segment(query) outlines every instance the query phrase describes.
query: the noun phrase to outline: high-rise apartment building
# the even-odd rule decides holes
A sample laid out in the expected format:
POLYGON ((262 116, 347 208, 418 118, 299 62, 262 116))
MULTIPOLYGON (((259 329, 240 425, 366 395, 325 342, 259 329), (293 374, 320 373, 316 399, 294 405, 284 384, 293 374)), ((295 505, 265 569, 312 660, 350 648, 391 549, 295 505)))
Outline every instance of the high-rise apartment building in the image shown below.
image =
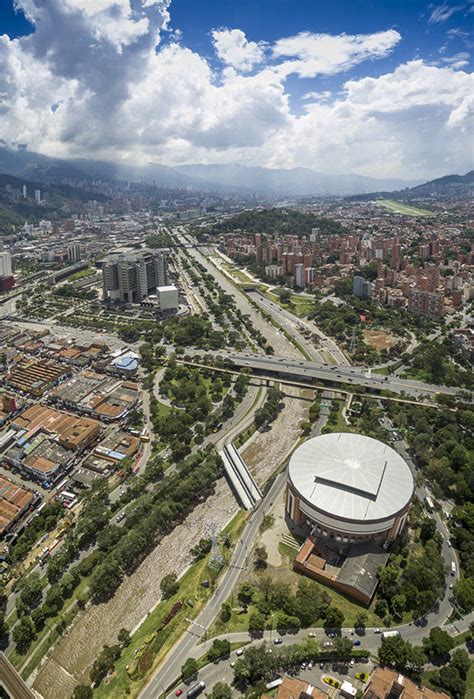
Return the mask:
POLYGON ((76 262, 81 260, 82 252, 82 246, 78 243, 71 243, 68 247, 67 251, 68 253, 68 259, 71 261, 76 262))
POLYGON ((103 269, 103 300, 108 301, 118 301, 126 303, 139 303, 150 294, 156 294, 157 287, 168 286, 168 279, 167 250, 140 249, 135 251, 123 252, 109 255, 104 262, 103 269))
POLYGON ((35 189, 35 202, 39 204, 40 202, 41 204, 41 192, 38 188, 36 191, 35 189))
POLYGON ((353 280, 353 294, 358 297, 364 299, 370 299, 372 295, 372 283, 360 276, 356 275, 353 280))
POLYGON ((6 251, 2 251, 4 252, 0 252, 0 277, 7 277, 11 276, 12 272, 11 257, 10 252, 6 251))
POLYGON ((300 288, 304 287, 304 265, 301 263, 294 265, 295 286, 300 288))

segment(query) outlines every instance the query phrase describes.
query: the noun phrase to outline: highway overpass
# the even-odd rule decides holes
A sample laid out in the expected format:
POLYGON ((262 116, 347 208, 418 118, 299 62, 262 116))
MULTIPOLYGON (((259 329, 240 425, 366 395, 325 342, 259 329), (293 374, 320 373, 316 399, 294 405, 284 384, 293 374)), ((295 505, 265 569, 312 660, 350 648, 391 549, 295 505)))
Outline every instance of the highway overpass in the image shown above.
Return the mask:
MULTIPOLYGON (((371 373, 370 369, 351 366, 332 366, 314 361, 296 360, 273 356, 264 356, 220 351, 206 354, 220 357, 230 367, 240 370, 247 370, 253 374, 271 378, 296 381, 303 383, 313 384, 318 381, 329 382, 333 385, 361 386, 378 392, 383 390, 390 391, 395 394, 416 397, 433 397, 437 393, 454 396, 458 395, 463 390, 457 387, 440 386, 410 379, 403 379, 393 375, 382 375, 371 373)), ((187 351, 189 355, 194 353, 187 351)))

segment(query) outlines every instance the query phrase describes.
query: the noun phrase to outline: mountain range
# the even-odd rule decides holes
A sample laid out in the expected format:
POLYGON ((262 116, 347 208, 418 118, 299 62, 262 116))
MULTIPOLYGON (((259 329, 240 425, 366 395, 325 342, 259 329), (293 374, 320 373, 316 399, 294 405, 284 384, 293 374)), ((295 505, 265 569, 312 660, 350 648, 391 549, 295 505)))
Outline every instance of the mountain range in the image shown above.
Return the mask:
POLYGON ((380 179, 351 174, 332 175, 324 174, 308 168, 278 169, 231 164, 227 165, 211 164, 189 164, 171 167, 151 162, 142 166, 84 159, 64 159, 52 158, 23 149, 0 148, 0 173, 46 182, 55 182, 65 179, 93 179, 143 181, 167 188, 180 188, 189 187, 201 190, 249 193, 257 193, 272 196, 352 195, 384 190, 389 191, 403 189, 420 183, 420 181, 405 181, 397 179, 380 179))

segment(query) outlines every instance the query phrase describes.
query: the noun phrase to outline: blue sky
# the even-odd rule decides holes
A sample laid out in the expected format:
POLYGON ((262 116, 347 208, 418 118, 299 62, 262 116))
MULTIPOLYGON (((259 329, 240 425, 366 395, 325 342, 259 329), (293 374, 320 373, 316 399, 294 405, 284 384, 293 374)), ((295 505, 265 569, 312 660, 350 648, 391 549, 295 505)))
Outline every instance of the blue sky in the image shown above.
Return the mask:
POLYGON ((149 160, 175 164, 186 162, 237 162, 277 167, 309 166, 322 171, 413 177, 433 176, 467 168, 472 160, 472 64, 474 3, 470 0, 428 3, 417 0, 363 0, 320 2, 313 0, 98 0, 17 0, 15 12, 12 0, 0 0, 0 108, 7 117, 0 124, 0 138, 13 147, 18 144, 56 156, 83 155, 143 162, 149 160))

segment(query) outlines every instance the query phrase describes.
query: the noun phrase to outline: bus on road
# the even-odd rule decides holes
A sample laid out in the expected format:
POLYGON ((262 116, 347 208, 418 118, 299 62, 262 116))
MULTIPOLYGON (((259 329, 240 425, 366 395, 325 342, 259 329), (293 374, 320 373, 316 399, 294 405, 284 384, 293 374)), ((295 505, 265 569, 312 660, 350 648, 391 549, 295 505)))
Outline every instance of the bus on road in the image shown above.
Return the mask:
POLYGON ((187 689, 186 695, 187 699, 191 699, 197 696, 202 692, 205 687, 205 682, 201 681, 195 685, 188 690, 187 689))
POLYGON ((400 637, 400 632, 396 630, 392 630, 394 631, 386 631, 382 632, 382 639, 390 638, 395 637, 400 637))

